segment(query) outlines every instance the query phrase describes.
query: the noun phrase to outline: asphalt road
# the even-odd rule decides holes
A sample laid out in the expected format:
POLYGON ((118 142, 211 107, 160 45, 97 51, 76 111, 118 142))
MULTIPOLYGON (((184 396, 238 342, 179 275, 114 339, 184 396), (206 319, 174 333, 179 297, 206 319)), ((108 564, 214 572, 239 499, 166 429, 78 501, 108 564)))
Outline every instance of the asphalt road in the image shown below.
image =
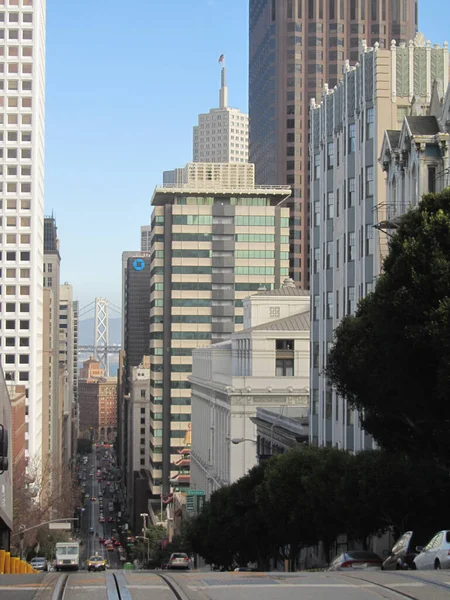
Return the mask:
POLYGON ((92 600, 290 600, 399 600, 407 598, 411 600, 448 600, 450 596, 450 571, 370 572, 359 571, 352 574, 334 573, 233 573, 199 572, 180 573, 176 572, 127 572, 116 570, 99 573, 78 572, 74 573, 19 576, 0 576, 0 599, 7 600, 83 600, 88 597, 92 600))
MULTIPOLYGON (((99 538, 110 538, 113 534, 112 529, 117 527, 115 523, 109 524, 107 521, 108 517, 115 517, 114 512, 109 512, 108 505, 112 498, 113 494, 108 491, 103 497, 103 512, 105 519, 105 524, 99 522, 100 509, 99 506, 99 494, 106 485, 105 481, 100 483, 97 481, 96 472, 98 468, 102 468, 107 465, 101 458, 98 462, 95 450, 89 459, 88 463, 84 468, 88 475, 86 488, 86 492, 92 497, 98 498, 95 502, 90 499, 85 500, 84 505, 85 510, 82 514, 81 521, 81 538, 83 542, 81 553, 82 564, 91 556, 98 554, 105 557, 107 559, 111 569, 120 569, 121 565, 118 552, 116 549, 112 552, 108 552, 103 544, 99 542, 99 538), (93 527, 94 533, 90 535, 89 531, 89 527, 93 527), (94 474, 93 478, 88 477, 91 470, 94 474)), ((102 451, 100 456, 104 457, 104 451, 102 451)))

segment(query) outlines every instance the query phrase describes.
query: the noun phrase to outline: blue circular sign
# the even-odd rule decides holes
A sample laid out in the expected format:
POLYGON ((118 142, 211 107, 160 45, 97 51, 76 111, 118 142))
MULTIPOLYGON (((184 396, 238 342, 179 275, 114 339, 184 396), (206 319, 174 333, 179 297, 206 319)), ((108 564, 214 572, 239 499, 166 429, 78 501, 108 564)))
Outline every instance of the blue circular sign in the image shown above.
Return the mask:
POLYGON ((133 268, 137 271, 142 271, 145 267, 145 261, 141 258, 136 258, 133 262, 133 268))

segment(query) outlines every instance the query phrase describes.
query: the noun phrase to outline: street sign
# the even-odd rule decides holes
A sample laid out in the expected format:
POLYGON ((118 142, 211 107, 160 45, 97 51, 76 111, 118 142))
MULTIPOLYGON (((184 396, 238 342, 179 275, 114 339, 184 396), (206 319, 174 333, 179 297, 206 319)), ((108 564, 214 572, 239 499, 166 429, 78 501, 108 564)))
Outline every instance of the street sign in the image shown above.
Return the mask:
POLYGON ((69 522, 60 522, 56 523, 50 523, 49 525, 49 529, 52 530, 71 530, 71 523, 69 522))
POLYGON ((191 489, 187 491, 187 496, 205 496, 205 492, 202 490, 193 490, 191 489))
POLYGON ((192 512, 195 510, 194 507, 194 496, 187 496, 186 501, 186 509, 188 512, 192 512))

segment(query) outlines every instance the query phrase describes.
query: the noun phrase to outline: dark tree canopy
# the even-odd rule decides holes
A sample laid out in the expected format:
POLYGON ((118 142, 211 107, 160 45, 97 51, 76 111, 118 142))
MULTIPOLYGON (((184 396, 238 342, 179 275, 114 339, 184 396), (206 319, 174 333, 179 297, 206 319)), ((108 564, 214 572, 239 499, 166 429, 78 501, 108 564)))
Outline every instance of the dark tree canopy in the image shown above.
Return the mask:
POLYGON ((378 280, 374 291, 360 302, 355 315, 345 317, 336 330, 334 345, 329 356, 326 374, 338 392, 361 412, 363 426, 382 447, 417 457, 427 457, 446 467, 450 467, 450 209, 450 188, 441 193, 426 195, 419 206, 405 215, 390 242, 390 251, 384 262, 384 269, 378 280))

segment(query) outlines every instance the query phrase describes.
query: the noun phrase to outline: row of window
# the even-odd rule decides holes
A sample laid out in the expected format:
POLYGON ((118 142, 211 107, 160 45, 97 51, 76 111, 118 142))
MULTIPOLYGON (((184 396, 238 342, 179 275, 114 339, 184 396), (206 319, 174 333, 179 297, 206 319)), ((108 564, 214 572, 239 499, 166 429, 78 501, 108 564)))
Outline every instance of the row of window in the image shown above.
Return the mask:
MULTIPOLYGON (((343 288, 341 296, 339 290, 332 292, 324 292, 323 311, 323 319, 329 319, 335 318, 339 319, 344 316, 354 314, 356 307, 356 295, 354 286, 348 286, 347 288, 343 288)), ((314 295, 313 302, 313 320, 319 320, 320 299, 319 295, 314 295)), ((367 282, 365 285, 365 296, 373 291, 373 282, 367 282)), ((362 283, 358 291, 360 299, 363 295, 364 291, 362 283)))
MULTIPOLYGON (((339 269, 341 265, 340 239, 323 243, 323 261, 322 268, 327 269, 335 267, 339 269), (333 247, 335 251, 335 263, 333 266, 333 247)), ((365 225, 365 234, 363 225, 358 232, 358 238, 359 258, 366 256, 374 255, 374 238, 373 225, 365 225)), ((355 232, 350 232, 342 237, 342 245, 344 250, 342 258, 342 264, 354 261, 356 256, 355 232)), ((320 269, 320 248, 314 248, 313 255, 313 273, 318 273, 320 269)))
MULTIPOLYGON (((171 405, 174 406, 190 406, 191 404, 191 399, 190 397, 188 398, 171 398, 171 405)), ((161 396, 155 397, 157 396, 153 396, 152 399, 152 403, 156 405, 162 405, 163 403, 163 397, 161 396)))

